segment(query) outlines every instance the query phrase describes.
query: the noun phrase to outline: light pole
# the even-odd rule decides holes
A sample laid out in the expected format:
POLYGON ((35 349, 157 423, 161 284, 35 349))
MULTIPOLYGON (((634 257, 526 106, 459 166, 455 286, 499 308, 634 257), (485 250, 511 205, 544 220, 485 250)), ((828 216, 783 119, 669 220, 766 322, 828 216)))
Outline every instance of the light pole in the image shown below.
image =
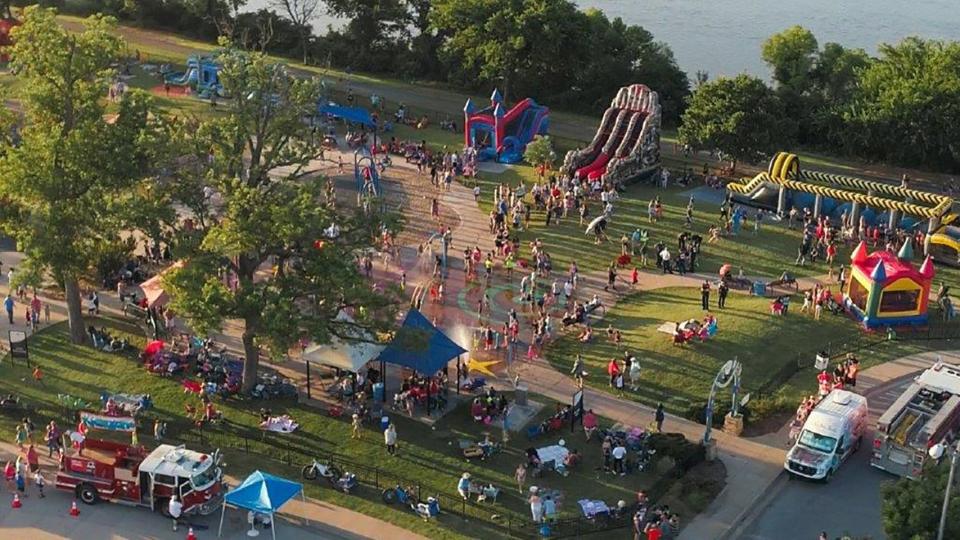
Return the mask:
POLYGON ((944 536, 952 486, 955 472, 960 454, 960 441, 952 446, 941 443, 939 443, 931 447, 928 452, 933 459, 938 460, 943 457, 945 453, 949 452, 951 457, 951 461, 940 520, 937 537, 937 540, 943 540, 944 536))

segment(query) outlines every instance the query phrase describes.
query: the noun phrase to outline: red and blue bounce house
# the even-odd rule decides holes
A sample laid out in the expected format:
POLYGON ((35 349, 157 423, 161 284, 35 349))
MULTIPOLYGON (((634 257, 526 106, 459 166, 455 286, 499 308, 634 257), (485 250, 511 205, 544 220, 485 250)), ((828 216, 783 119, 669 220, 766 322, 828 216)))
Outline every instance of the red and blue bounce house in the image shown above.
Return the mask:
POLYGON ((546 135, 549 127, 549 109, 536 103, 532 98, 526 98, 507 110, 501 94, 495 88, 490 99, 490 106, 477 110, 469 98, 464 107, 465 120, 464 124, 465 146, 476 148, 478 160, 493 160, 509 164, 521 161, 527 144, 533 140, 536 135, 546 135))
POLYGON ((927 256, 918 270, 912 262, 913 254, 912 246, 908 238, 897 254, 883 250, 868 254, 866 244, 861 242, 851 255, 851 271, 843 286, 843 299, 845 307, 867 329, 926 325, 928 318, 927 312, 931 286, 935 271, 932 259, 927 256))

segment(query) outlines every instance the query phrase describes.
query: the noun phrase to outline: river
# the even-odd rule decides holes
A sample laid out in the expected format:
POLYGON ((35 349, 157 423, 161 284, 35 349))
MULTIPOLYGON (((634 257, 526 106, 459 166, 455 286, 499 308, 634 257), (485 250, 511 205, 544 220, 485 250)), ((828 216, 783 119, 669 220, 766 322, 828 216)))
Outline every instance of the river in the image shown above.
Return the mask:
MULTIPOLYGON (((745 72, 767 78, 770 72, 760 58, 761 43, 770 35, 797 23, 811 29, 821 44, 832 41, 851 47, 863 48, 874 55, 878 44, 894 42, 913 34, 929 38, 960 40, 960 11, 956 0, 920 0, 915 2, 902 0, 579 0, 581 8, 597 7, 611 17, 620 17, 627 23, 641 25, 671 47, 681 68, 692 74, 701 69, 712 77, 745 72)), ((337 26, 339 22, 325 13, 316 20, 315 27, 322 32, 329 25, 337 26)), ((249 0, 247 9, 257 9, 269 4, 271 0, 249 0)))

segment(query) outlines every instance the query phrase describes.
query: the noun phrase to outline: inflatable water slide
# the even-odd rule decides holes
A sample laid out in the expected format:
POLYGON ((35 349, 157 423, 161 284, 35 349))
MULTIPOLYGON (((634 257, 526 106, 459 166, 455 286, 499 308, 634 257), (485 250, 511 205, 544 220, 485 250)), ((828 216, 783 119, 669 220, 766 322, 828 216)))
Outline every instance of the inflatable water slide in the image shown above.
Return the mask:
POLYGON ((591 143, 584 148, 568 152, 561 170, 564 174, 586 180, 599 179, 616 183, 625 183, 647 178, 661 167, 660 145, 661 110, 658 94, 642 84, 635 84, 620 89, 603 115, 598 129, 591 143))

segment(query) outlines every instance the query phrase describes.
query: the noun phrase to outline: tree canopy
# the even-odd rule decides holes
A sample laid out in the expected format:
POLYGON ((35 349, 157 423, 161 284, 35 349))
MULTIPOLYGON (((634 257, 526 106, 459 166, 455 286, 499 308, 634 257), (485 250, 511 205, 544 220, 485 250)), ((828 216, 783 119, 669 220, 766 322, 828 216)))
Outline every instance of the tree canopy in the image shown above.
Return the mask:
MULTIPOLYGON (((933 540, 937 534, 949 468, 949 457, 941 463, 926 467, 920 480, 901 479, 894 483, 885 484, 881 490, 882 500, 881 513, 884 530, 891 540, 933 540)), ((960 538, 960 500, 955 491, 949 507, 946 528, 944 538, 960 538)))
POLYGON ((718 149, 734 160, 756 161, 786 146, 791 140, 793 121, 785 116, 782 104, 773 91, 757 78, 742 74, 734 78, 723 77, 702 84, 691 97, 682 118, 679 134, 681 141, 696 148, 718 149))
POLYGON ((122 47, 111 18, 93 16, 84 22, 84 31, 70 34, 55 19, 53 10, 27 7, 22 24, 14 29, 15 45, 11 48, 12 66, 24 84, 25 121, 19 145, 6 147, 0 163, 0 195, 5 201, 0 224, 26 255, 19 279, 29 278, 34 286, 49 274, 65 289, 72 338, 80 343, 85 337, 79 284, 105 253, 114 253, 123 231, 140 228, 156 216, 140 208, 150 208, 156 170, 164 164, 156 161, 163 153, 165 124, 154 115, 150 97, 134 90, 123 95, 116 116, 106 117, 106 92, 115 74, 110 68, 122 47))
POLYGON ((841 114, 846 127, 841 141, 848 152, 866 157, 909 165, 920 165, 955 171, 960 170, 960 49, 960 43, 908 38, 898 44, 880 46, 880 57, 859 72, 859 85, 841 114))
POLYGON ((376 245, 384 223, 379 215, 341 209, 324 199, 328 180, 311 169, 311 160, 318 154, 319 142, 303 116, 313 111, 320 91, 316 80, 296 78, 262 54, 228 48, 220 56, 223 87, 229 96, 226 114, 200 122, 188 144, 198 150, 193 162, 201 165, 183 171, 216 191, 221 202, 213 211, 216 216, 190 234, 179 244, 187 263, 166 278, 175 312, 183 314, 190 325, 201 334, 221 329, 224 320, 235 319, 243 322, 244 367, 243 388, 248 391, 256 382, 261 346, 267 346, 274 355, 282 355, 302 337, 324 344, 334 336, 356 340, 358 326, 369 336, 391 327, 396 297, 390 291, 374 290, 362 276, 357 265, 358 254, 376 245), (355 322, 338 319, 341 310, 348 310, 355 322), (337 233, 328 229, 336 223, 337 233))

